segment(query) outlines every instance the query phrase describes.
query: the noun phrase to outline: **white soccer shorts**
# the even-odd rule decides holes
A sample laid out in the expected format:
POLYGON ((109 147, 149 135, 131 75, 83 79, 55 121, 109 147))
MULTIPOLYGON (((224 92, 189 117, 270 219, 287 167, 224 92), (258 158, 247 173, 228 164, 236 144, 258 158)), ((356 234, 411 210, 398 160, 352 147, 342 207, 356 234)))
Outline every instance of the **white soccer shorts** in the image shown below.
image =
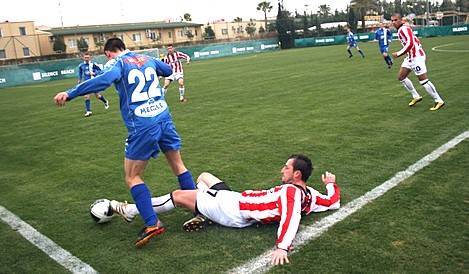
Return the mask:
POLYGON ((409 59, 407 56, 404 60, 401 66, 402 67, 407 68, 413 71, 416 76, 421 75, 427 72, 426 64, 425 63, 426 57, 424 56, 419 56, 409 60, 409 59))
POLYGON ((242 217, 239 207, 239 202, 241 195, 239 192, 224 190, 198 189, 196 198, 198 211, 211 220, 221 225, 229 227, 240 228, 249 226, 256 222, 255 220, 249 220, 242 217))
POLYGON ((176 72, 178 73, 174 73, 164 79, 172 81, 178 81, 179 79, 183 79, 184 77, 183 73, 181 72, 176 72))

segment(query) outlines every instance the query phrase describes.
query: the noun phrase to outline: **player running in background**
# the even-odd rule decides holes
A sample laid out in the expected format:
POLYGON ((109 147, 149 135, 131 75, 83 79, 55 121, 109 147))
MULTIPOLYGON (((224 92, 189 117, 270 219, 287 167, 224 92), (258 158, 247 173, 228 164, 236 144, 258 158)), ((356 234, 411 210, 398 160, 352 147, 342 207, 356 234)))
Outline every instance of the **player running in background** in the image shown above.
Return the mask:
POLYGON ((178 81, 179 87, 179 93, 180 97, 179 98, 180 102, 186 102, 185 94, 184 79, 183 67, 180 59, 186 59, 186 64, 190 63, 190 56, 180 51, 176 51, 173 45, 168 45, 167 48, 168 54, 163 58, 164 62, 170 65, 173 73, 169 76, 165 78, 163 89, 164 93, 166 93, 168 88, 172 81, 178 81))
POLYGON ((347 43, 347 51, 349 54, 349 58, 353 57, 353 55, 350 49, 351 47, 356 48, 362 57, 363 58, 365 57, 364 53, 361 50, 358 46, 358 45, 353 33, 350 28, 346 28, 347 33, 346 37, 347 43))
POLYGON ((379 49, 389 69, 392 67, 393 63, 391 58, 388 53, 388 51, 389 45, 392 40, 392 35, 390 30, 382 23, 380 23, 380 27, 375 33, 375 40, 377 40, 378 41, 379 49))
MULTIPOLYGON (((327 172, 321 176, 328 193, 324 195, 306 184, 313 170, 311 160, 304 155, 296 154, 290 156, 281 170, 282 178, 282 184, 267 190, 248 190, 241 192, 231 191, 225 183, 213 175, 205 172, 198 177, 198 190, 178 190, 160 197, 152 198, 154 210, 159 213, 166 212, 177 207, 183 207, 200 214, 185 223, 182 227, 187 231, 194 231, 203 228, 206 222, 206 218, 223 226, 241 228, 257 223, 279 223, 275 250, 271 257, 273 265, 288 263, 288 253, 299 227, 300 221, 303 213, 319 212, 340 208, 340 190, 335 181, 335 175, 327 172)), ((139 213, 135 205, 127 204, 113 200, 111 204, 112 209, 126 220, 130 222, 139 213)))
POLYGON ((415 105, 423 99, 416 90, 411 81, 407 77, 412 70, 420 82, 427 92, 434 100, 434 106, 429 109, 432 111, 438 110, 443 107, 445 103, 440 96, 435 87, 430 81, 427 76, 427 71, 425 62, 426 58, 425 53, 419 40, 414 34, 411 27, 403 22, 401 14, 397 13, 391 17, 392 24, 398 31, 398 37, 403 47, 402 49, 397 52, 392 53, 393 58, 397 58, 406 54, 406 56, 402 64, 399 72, 398 79, 411 94, 413 98, 408 105, 411 107, 415 105))
POLYGON ((126 50, 125 44, 118 38, 111 38, 105 43, 104 52, 108 59, 115 59, 114 63, 101 74, 92 79, 88 80, 65 92, 59 93, 53 98, 58 106, 64 106, 66 102, 79 96, 91 93, 97 90, 103 90, 114 83, 120 98, 121 115, 128 130, 128 136, 125 146, 125 157, 124 162, 125 180, 130 190, 131 194, 146 225, 139 234, 135 244, 138 248, 144 245, 153 237, 164 232, 164 227, 153 210, 151 200, 151 194, 143 180, 144 171, 150 158, 156 158, 160 150, 164 153, 173 172, 177 176, 181 189, 195 189, 195 184, 191 174, 184 165, 180 154, 181 140, 173 124, 170 112, 159 85, 158 75, 165 77, 171 75, 172 71, 168 65, 153 57, 137 54, 126 50))
MULTIPOLYGON (((88 80, 93 78, 101 72, 101 68, 95 63, 91 62, 91 56, 89 53, 85 53, 82 58, 84 62, 80 64, 78 70, 78 83, 88 80)), ((92 115, 91 106, 90 95, 88 94, 84 96, 85 100, 85 117, 88 117, 92 115)), ((105 97, 98 92, 94 92, 96 98, 103 102, 105 109, 109 109, 109 102, 105 98, 105 97)))

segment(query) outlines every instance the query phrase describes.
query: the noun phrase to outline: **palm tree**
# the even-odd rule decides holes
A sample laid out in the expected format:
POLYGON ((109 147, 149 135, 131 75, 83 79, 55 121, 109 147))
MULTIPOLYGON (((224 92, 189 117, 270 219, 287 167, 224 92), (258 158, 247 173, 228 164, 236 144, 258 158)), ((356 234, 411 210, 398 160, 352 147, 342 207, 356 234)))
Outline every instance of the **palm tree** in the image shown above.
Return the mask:
POLYGON ((234 20, 234 22, 239 22, 237 23, 242 22, 242 18, 240 17, 236 17, 234 20))
POLYGON ((377 0, 352 0, 351 3, 351 7, 356 11, 357 11, 360 16, 362 23, 362 30, 365 30, 366 25, 365 24, 365 17, 368 11, 373 10, 377 10, 378 6, 377 4, 377 0))
POLYGON ((270 12, 273 7, 273 6, 270 5, 270 2, 264 1, 262 2, 260 2, 257 7, 257 10, 265 12, 264 13, 265 29, 267 29, 267 12, 270 12))

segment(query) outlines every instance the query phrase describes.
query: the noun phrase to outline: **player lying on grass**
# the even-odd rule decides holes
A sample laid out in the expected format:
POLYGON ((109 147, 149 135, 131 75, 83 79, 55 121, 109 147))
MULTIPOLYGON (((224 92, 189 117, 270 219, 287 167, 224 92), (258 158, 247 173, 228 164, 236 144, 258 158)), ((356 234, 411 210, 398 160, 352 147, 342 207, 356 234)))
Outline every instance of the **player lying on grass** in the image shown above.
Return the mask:
MULTIPOLYGON (((305 184, 311 174, 313 169, 311 161, 307 156, 294 154, 290 156, 281 170, 282 178, 282 184, 267 190, 248 190, 241 192, 232 191, 224 182, 210 173, 204 172, 198 177, 198 190, 178 190, 160 197, 152 198, 153 209, 159 214, 178 207, 183 207, 199 214, 185 223, 182 227, 187 231, 194 231, 204 227, 207 218, 214 222, 227 227, 242 228, 257 223, 269 223, 278 222, 279 226, 277 234, 276 248, 272 255, 272 264, 277 265, 289 262, 287 253, 297 232, 301 218, 302 213, 320 212, 340 208, 340 190, 335 181, 335 175, 328 172, 322 175, 322 180, 326 186, 327 195, 323 195, 313 188, 305 184)), ((139 212, 135 205, 118 202, 113 199, 110 206, 127 221, 132 221, 139 212)))

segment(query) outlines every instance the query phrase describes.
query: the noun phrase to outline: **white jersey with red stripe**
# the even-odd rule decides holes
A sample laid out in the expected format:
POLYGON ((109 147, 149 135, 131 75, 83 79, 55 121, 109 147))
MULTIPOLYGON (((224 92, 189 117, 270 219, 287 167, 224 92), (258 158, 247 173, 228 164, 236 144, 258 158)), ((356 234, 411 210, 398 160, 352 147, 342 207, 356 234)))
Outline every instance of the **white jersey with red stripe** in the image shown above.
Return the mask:
POLYGON ((336 209, 340 207, 340 191, 338 187, 335 183, 329 183, 326 187, 328 193, 325 196, 309 186, 306 190, 292 184, 285 184, 266 190, 247 190, 241 193, 230 191, 199 190, 197 196, 197 208, 199 212, 213 221, 225 226, 236 227, 245 227, 257 222, 265 223, 279 222, 276 245, 280 248, 287 250, 289 249, 299 227, 302 213, 308 214, 312 212, 318 212, 330 209, 336 209))
POLYGON ((404 54, 407 54, 407 58, 410 60, 415 58, 418 57, 425 56, 425 53, 421 44, 419 40, 415 35, 412 30, 412 28, 408 25, 403 24, 398 30, 398 37, 403 47, 400 51, 397 52, 397 55, 400 56, 404 54))
POLYGON ((183 67, 181 62, 180 59, 184 59, 188 61, 190 61, 190 56, 182 52, 176 51, 171 54, 167 53, 169 54, 163 59, 163 61, 171 66, 173 73, 183 73, 183 67))

